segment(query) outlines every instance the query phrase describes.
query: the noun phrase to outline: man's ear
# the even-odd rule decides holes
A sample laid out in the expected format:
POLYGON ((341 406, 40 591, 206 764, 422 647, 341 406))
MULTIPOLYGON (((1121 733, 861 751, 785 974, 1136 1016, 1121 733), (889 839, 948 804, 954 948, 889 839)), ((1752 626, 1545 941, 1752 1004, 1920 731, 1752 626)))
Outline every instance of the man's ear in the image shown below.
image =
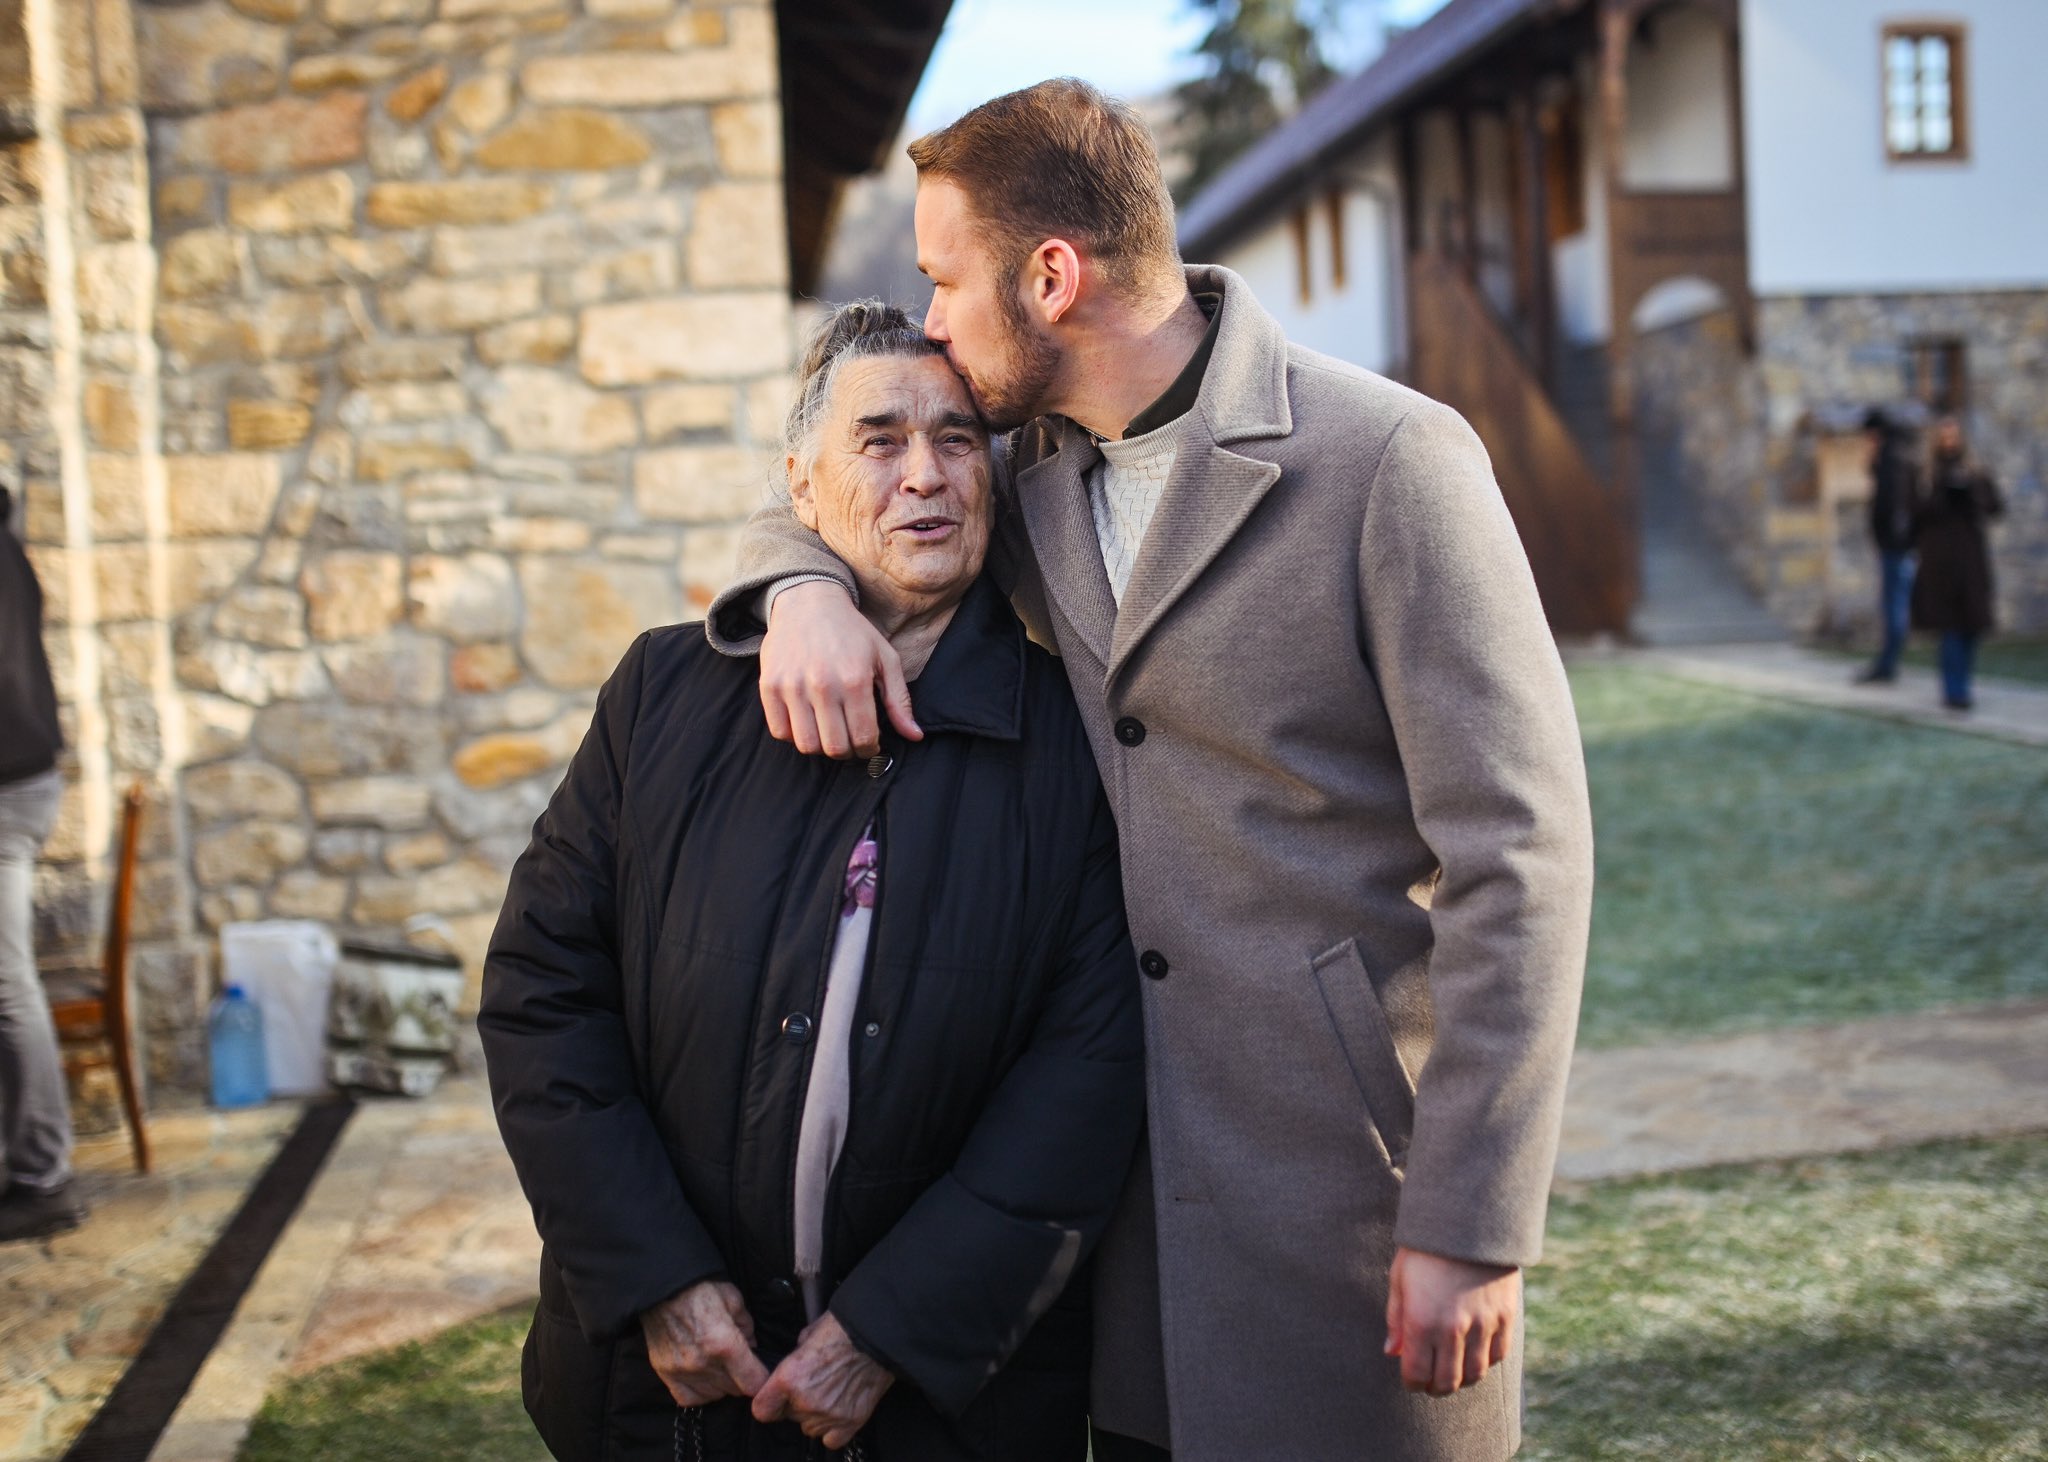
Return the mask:
POLYGON ((1079 253, 1069 241, 1050 237, 1041 243, 1028 261, 1025 276, 1029 307, 1048 324, 1056 323, 1070 311, 1080 298, 1082 286, 1082 263, 1079 253))
POLYGON ((814 492, 807 474, 799 476, 797 457, 793 453, 785 457, 785 472, 791 496, 792 509, 799 522, 812 532, 818 532, 818 517, 814 492))

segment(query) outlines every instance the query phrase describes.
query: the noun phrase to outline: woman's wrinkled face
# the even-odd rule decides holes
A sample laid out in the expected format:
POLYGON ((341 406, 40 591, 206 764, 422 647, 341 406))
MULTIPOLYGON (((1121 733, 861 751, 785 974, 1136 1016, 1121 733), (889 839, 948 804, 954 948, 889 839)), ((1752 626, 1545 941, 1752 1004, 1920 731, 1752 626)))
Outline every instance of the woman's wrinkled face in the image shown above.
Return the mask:
POLYGON ((988 545, 993 513, 989 440, 962 382, 940 355, 850 361, 838 368, 814 460, 800 481, 796 459, 789 462, 793 505, 798 519, 818 533, 855 574, 866 606, 900 615, 920 613, 957 599, 980 572, 988 545))
POLYGON ((1960 453, 1963 445, 1962 433, 1960 424, 1954 417, 1943 417, 1936 423, 1934 441, 1936 450, 1940 455, 1951 456, 1960 453))

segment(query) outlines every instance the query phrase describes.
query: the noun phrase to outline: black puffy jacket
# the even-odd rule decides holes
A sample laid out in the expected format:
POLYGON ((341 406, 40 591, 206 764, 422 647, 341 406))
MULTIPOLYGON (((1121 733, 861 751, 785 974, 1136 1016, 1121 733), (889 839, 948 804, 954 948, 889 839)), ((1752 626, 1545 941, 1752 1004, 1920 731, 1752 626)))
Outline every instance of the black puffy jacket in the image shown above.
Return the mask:
MULTIPOLYGON (((830 1307, 857 1344, 899 1376, 863 1436, 874 1462, 954 1458, 1079 1459, 1088 1362, 1085 1259, 1116 1203, 1142 1124, 1142 1044, 1134 962, 1125 927, 1113 825, 1065 678, 986 580, 971 589, 912 691, 924 742, 895 742, 872 764, 805 757, 766 734, 755 660, 720 657, 693 624, 642 635, 600 694, 592 727, 515 869, 486 963, 480 1025, 499 1122, 543 1238, 542 1299, 526 1354, 527 1405, 558 1458, 671 1457, 675 1410, 647 1360, 637 1315, 681 1289, 718 1275, 739 1285, 769 1366, 794 1346, 804 1315, 791 1278, 794 1151, 812 1051, 794 1014, 817 1014, 851 848, 872 820, 881 849, 878 900, 856 1017, 848 1133, 828 1200, 825 1265, 830 1307)), ((794 1427, 759 1428, 728 1401, 703 1414, 710 1456, 794 1459, 809 1449, 794 1427)))

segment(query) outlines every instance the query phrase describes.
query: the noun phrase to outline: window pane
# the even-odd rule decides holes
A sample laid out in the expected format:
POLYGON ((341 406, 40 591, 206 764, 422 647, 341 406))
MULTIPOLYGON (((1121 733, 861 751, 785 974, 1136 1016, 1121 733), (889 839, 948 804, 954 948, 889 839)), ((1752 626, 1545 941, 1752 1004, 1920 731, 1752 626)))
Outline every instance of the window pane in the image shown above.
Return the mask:
POLYGON ((1945 81, 1928 81, 1921 89, 1921 106, 1924 111, 1938 113, 1945 115, 1950 111, 1950 91, 1945 81))
POLYGON ((1929 78, 1947 76, 1949 69, 1949 43, 1945 37, 1923 37, 1919 44, 1919 61, 1922 72, 1929 78))
POLYGON ((1915 42, 1909 37, 1894 36, 1887 47, 1887 69, 1895 77, 1911 77, 1917 71, 1915 42))
POLYGON ((1918 127, 1909 117, 1896 117, 1888 126, 1888 139, 1891 150, 1895 153, 1909 153, 1918 151, 1918 127))
POLYGON ((1939 153, 1950 151, 1953 143, 1953 136, 1950 122, 1945 114, 1924 116, 1920 129, 1924 151, 1939 153))

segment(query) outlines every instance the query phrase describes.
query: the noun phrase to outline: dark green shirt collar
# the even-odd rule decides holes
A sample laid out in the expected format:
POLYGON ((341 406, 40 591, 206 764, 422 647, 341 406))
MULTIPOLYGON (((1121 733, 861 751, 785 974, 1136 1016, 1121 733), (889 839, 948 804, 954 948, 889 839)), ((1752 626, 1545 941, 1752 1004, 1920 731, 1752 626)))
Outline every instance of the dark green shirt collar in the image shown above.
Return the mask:
POLYGON ((1127 424, 1122 436, 1127 439, 1147 434, 1184 415, 1194 407, 1217 340, 1223 297, 1220 293, 1202 293, 1194 296, 1209 321, 1204 337, 1182 371, 1161 395, 1127 424))

